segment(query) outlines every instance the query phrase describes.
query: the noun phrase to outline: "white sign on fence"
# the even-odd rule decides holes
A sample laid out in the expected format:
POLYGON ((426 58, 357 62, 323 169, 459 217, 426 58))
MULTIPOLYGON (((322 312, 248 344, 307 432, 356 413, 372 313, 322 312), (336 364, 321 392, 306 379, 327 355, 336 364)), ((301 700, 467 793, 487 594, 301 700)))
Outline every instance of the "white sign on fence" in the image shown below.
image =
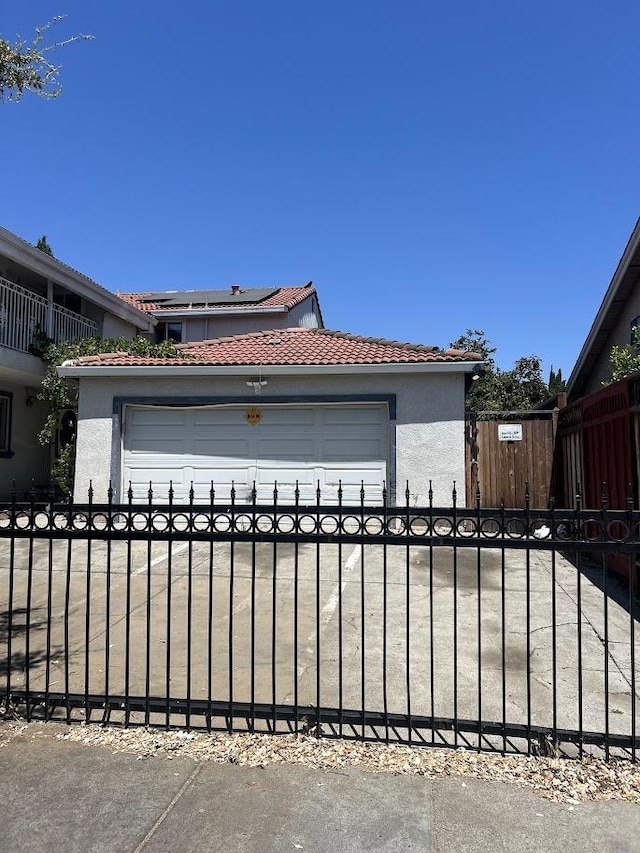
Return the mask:
POLYGON ((499 441, 519 441, 523 439, 522 424, 504 424, 502 425, 498 425, 498 435, 499 441))

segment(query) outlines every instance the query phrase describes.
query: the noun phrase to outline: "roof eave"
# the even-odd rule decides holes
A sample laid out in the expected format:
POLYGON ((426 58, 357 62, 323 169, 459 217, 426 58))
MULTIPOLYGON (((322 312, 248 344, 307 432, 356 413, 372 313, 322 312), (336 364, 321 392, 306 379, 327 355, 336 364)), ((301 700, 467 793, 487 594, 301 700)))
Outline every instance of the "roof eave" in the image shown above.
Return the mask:
POLYGON ((184 307, 172 309, 149 309, 149 312, 156 318, 161 319, 176 318, 181 317, 188 318, 196 316, 203 316, 222 315, 229 316, 247 314, 280 314, 287 313, 290 309, 286 306, 251 306, 245 307, 234 306, 227 308, 188 308, 184 307))
POLYGON ((0 226, 0 253, 14 262, 26 267, 36 273, 65 287, 70 291, 86 298, 123 320, 130 323, 140 329, 151 330, 156 324, 155 319, 149 314, 136 308, 82 274, 74 272, 70 267, 29 244, 6 229, 0 226))
POLYGON ((461 361, 451 362, 432 361, 422 362, 367 364, 274 365, 260 364, 214 365, 173 364, 169 365, 85 365, 65 364, 57 368, 60 376, 78 378, 102 378, 131 376, 135 377, 158 378, 173 376, 242 376, 259 373, 264 376, 305 375, 411 374, 430 373, 472 373, 482 362, 476 361, 461 361))

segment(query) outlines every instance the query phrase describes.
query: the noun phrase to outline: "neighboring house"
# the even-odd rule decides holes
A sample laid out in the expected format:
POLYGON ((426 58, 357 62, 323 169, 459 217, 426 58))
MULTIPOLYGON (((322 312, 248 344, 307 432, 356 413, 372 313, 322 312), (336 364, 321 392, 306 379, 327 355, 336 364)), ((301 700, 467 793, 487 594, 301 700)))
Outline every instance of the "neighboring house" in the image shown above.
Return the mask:
POLYGON ((567 391, 570 402, 601 389, 603 381, 611 379, 610 351, 614 345, 623 346, 632 343, 632 330, 634 326, 640 327, 640 218, 631 235, 588 334, 567 384, 567 391))
POLYGON ((587 336, 567 384, 568 405, 559 412, 555 462, 555 497, 558 506, 575 507, 578 499, 588 508, 599 509, 603 505, 611 509, 626 509, 630 500, 637 508, 639 495, 640 429, 640 375, 603 386, 603 382, 610 381, 612 373, 610 354, 614 346, 624 347, 634 342, 634 328, 640 326, 640 220, 637 221, 587 336))
POLYGON ((30 351, 35 340, 46 337, 57 342, 95 336, 133 338, 137 332, 152 333, 155 320, 60 261, 41 251, 4 228, 0 228, 0 498, 7 499, 14 479, 18 496, 21 500, 33 481, 40 485, 47 482, 50 463, 50 448, 41 447, 36 440, 46 416, 45 405, 36 399, 44 371, 43 361, 30 351))
POLYGON ((157 321, 155 332, 156 343, 166 339, 181 343, 186 343, 268 329, 297 327, 320 328, 324 326, 315 287, 309 282, 304 286, 283 287, 243 288, 236 284, 226 289, 211 289, 120 294, 121 298, 137 308, 150 313, 157 321))
POLYGON ((314 503, 318 483, 325 503, 337 503, 340 482, 344 503, 358 503, 363 482, 367 502, 380 503, 386 483, 390 504, 404 504, 407 480, 412 504, 426 505, 431 481, 437 505, 450 505, 454 480, 463 504, 465 475, 464 414, 465 386, 482 358, 477 354, 360 336, 327 330, 297 327, 230 336, 180 346, 180 357, 156 359, 119 353, 88 356, 64 363, 59 374, 80 380, 75 498, 84 501, 91 480, 96 500, 104 500, 111 480, 115 499, 125 499, 130 482, 136 502, 146 500, 151 482, 156 500, 166 500, 171 482, 176 502, 186 503, 192 483, 196 502, 209 502, 211 481, 218 501, 228 502, 233 481, 238 504, 249 502, 255 481, 258 501, 271 501, 276 481, 280 501, 293 502, 297 481, 302 503, 314 503))

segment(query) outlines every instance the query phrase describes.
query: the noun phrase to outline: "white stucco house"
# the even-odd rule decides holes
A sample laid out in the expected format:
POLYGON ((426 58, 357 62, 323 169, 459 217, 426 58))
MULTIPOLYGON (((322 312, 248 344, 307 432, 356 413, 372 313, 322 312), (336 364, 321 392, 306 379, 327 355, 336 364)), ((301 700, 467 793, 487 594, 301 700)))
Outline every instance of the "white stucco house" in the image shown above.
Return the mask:
POLYGON ((37 437, 47 414, 44 404, 36 398, 45 370, 42 359, 35 353, 34 345, 38 340, 73 341, 92 336, 133 338, 138 333, 152 335, 156 322, 154 318, 121 299, 81 273, 32 245, 6 229, 0 227, 0 500, 8 499, 14 482, 20 500, 32 485, 48 484, 52 449, 38 444, 37 437))
POLYGON ((115 500, 125 499, 130 483, 136 502, 146 501, 151 482, 155 500, 166 500, 171 482, 176 502, 187 502, 192 483, 196 502, 209 502, 212 482, 217 501, 228 501, 232 482, 239 502, 249 502, 254 481, 259 501, 271 501, 275 480, 280 501, 293 501, 297 481, 302 503, 313 503, 318 482, 325 503, 337 503, 340 483, 344 503, 358 503, 363 482, 367 502, 380 502, 385 484, 391 503, 403 503, 408 480, 412 504, 426 504, 431 480, 436 502, 449 505, 453 480, 459 484, 459 496, 463 500, 465 473, 464 402, 466 385, 481 359, 477 354, 360 336, 318 328, 299 326, 244 333, 179 345, 179 356, 161 359, 114 353, 85 357, 64 363, 59 374, 79 381, 77 455, 74 492, 77 501, 85 501, 90 482, 97 501, 104 500, 111 482, 115 500))

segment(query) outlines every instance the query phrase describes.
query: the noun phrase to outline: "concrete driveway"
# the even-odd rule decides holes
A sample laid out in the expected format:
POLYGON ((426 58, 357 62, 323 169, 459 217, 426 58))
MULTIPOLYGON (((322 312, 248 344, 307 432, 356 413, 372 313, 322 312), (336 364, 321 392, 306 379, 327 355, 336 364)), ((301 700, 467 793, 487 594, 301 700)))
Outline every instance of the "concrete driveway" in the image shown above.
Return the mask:
MULTIPOLYGON (((74 542, 70 557, 67 542, 34 541, 30 630, 26 631, 30 542, 17 539, 14 556, 12 686, 23 689, 28 674, 24 659, 29 644, 29 687, 44 690, 47 676, 51 692, 64 693, 67 658, 70 692, 82 693, 87 681, 90 693, 124 694, 127 677, 130 696, 166 696, 167 680, 173 698, 212 699, 240 702, 278 703, 349 708, 438 717, 526 724, 561 727, 584 730, 629 734, 634 710, 631 694, 631 640, 637 643, 639 628, 626 609, 561 556, 532 550, 528 567, 525 552, 482 549, 479 568, 477 548, 460 549, 371 545, 361 546, 225 543, 74 542), (610 693, 606 720, 605 682, 610 693)), ((0 540, 0 585, 6 650, 10 543, 0 540)))

